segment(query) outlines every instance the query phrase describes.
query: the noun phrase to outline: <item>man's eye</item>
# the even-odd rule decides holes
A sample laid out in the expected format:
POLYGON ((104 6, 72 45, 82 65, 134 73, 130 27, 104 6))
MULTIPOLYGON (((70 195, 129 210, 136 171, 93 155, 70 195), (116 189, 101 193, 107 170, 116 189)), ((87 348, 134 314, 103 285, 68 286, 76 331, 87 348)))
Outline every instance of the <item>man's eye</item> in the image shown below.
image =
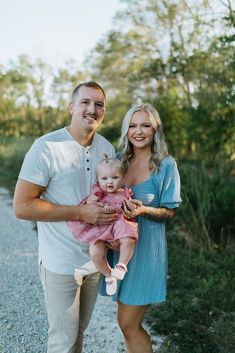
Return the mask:
POLYGON ((104 104, 102 103, 96 103, 96 106, 99 108, 103 108, 104 106, 104 104))

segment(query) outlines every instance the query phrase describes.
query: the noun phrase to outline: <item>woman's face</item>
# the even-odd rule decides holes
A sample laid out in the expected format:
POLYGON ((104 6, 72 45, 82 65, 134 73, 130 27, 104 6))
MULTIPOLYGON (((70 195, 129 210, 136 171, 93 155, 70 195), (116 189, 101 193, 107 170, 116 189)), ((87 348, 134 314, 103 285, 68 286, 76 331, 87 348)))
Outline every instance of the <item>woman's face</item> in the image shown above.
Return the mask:
POLYGON ((133 115, 130 122, 127 137, 131 144, 136 148, 151 148, 151 146, 155 132, 155 131, 152 126, 148 113, 144 111, 138 111, 133 114, 133 115))

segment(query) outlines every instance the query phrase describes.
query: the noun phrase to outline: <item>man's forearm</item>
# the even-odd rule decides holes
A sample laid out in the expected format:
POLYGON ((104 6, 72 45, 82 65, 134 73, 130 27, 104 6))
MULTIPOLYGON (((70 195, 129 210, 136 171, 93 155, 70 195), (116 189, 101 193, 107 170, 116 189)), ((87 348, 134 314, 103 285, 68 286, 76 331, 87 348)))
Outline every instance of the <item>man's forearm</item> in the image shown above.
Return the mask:
POLYGON ((42 186, 35 184, 19 179, 16 185, 13 203, 13 206, 16 217, 21 219, 39 221, 53 222, 57 221, 76 220, 80 219, 81 206, 75 206, 61 205, 55 204, 46 200, 41 199, 41 195, 42 195, 46 188, 42 186))
POLYGON ((41 199, 32 199, 20 204, 14 203, 14 210, 16 217, 21 219, 38 221, 53 222, 59 221, 76 220, 80 220, 81 207, 77 206, 58 205, 41 199))
POLYGON ((104 209, 101 204, 92 204, 80 206, 58 205, 42 199, 41 196, 45 190, 45 187, 41 186, 22 180, 18 180, 15 191, 13 206, 16 217, 21 219, 47 222, 66 221, 74 221, 81 220, 93 224, 109 224, 116 219, 116 213, 104 209))

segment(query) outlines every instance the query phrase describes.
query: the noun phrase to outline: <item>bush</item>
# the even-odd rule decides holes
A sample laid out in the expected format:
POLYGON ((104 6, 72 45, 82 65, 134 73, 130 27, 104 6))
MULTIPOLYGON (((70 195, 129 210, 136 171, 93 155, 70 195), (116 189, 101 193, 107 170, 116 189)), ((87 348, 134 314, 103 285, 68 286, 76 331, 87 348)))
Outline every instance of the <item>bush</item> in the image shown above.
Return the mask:
POLYGON ((20 169, 26 152, 29 148, 32 143, 32 139, 27 137, 0 137, 0 162, 1 166, 0 171, 0 185, 9 187, 12 190, 14 187, 17 180, 20 169))
POLYGON ((235 221, 234 217, 235 213, 235 192, 234 177, 230 175, 228 171, 215 168, 208 170, 202 165, 193 165, 185 164, 180 166, 180 170, 182 189, 182 195, 183 201, 181 209, 178 213, 177 220, 181 226, 182 234, 184 234, 191 245, 210 247, 214 245, 230 243, 235 232, 235 221))

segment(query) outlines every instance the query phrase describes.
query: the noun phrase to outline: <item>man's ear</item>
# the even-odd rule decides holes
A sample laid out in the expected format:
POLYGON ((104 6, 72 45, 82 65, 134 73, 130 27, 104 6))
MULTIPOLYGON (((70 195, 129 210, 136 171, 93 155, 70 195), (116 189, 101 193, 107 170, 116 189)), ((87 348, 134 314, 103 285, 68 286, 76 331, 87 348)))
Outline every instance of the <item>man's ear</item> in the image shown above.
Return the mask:
POLYGON ((71 115, 72 115, 73 111, 73 103, 71 102, 69 102, 68 107, 68 109, 71 115))

